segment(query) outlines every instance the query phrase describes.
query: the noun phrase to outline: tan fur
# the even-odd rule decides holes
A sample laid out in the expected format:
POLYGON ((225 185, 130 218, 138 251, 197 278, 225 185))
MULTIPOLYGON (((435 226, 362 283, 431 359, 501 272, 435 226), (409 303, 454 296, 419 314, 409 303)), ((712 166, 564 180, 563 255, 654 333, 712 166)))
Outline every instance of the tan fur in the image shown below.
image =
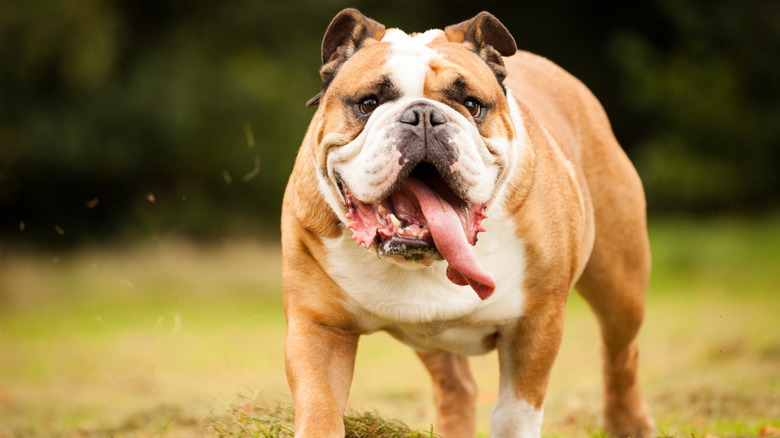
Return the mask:
MULTIPOLYGON (((533 212, 518 211, 519 235, 539 234, 535 242, 555 242, 553 248, 530 246, 528 259, 532 261, 548 260, 548 251, 553 251, 556 262, 546 266, 551 272, 529 277, 529 283, 535 279, 549 279, 567 270, 571 275, 568 279, 590 304, 599 319, 605 344, 605 429, 614 436, 649 436, 654 428, 637 379, 637 352, 635 337, 641 324, 650 266, 649 245, 647 238, 644 195, 638 176, 614 137, 603 109, 585 86, 548 60, 528 53, 519 53, 505 60, 509 74, 505 83, 524 109, 530 141, 534 148, 537 169, 546 169, 542 180, 538 171, 534 173, 533 188, 520 205, 538 209, 533 212), (545 210, 545 206, 556 205, 552 198, 568 192, 563 185, 578 189, 586 207, 581 217, 575 208, 563 214, 545 210), (551 172, 556 166, 551 139, 574 166, 576 181, 566 178, 565 171, 551 172), (534 189, 544 194, 542 202, 533 202, 534 189), (555 224, 555 217, 564 220, 562 224, 555 224), (568 240, 568 249, 560 245, 568 240), (569 239, 561 239, 562 235, 570 235, 569 239)), ((525 377, 530 383, 518 383, 517 388, 530 403, 538 405, 543 399, 549 369, 539 368, 535 374, 525 377)), ((537 293, 545 288, 561 291, 564 285, 527 284, 529 313, 539 313, 537 306, 550 306, 550 296, 537 293)), ((542 332, 546 329, 555 332, 562 329, 554 320, 542 320, 533 328, 520 327, 519 330, 542 332)), ((546 315, 555 315, 562 321, 563 309, 553 305, 546 315)), ((545 345, 550 363, 557 352, 557 345, 545 345)), ((569 191, 567 204, 572 205, 575 201, 569 191)), ((529 270, 546 268, 532 265, 529 270)), ((521 375, 515 379, 520 382, 525 376, 521 375)), ((534 350, 526 347, 516 351, 534 350)), ((528 359, 518 358, 518 364, 528 359)), ((534 324, 525 320, 520 324, 534 324)))
POLYGON ((416 352, 432 377, 434 401, 438 415, 436 419, 435 430, 438 435, 449 438, 472 437, 476 424, 476 405, 477 389, 476 384, 471 374, 466 357, 452 353, 444 352, 416 352))
MULTIPOLYGON (((526 243, 524 316, 516 321, 512 335, 496 342, 510 345, 512 354, 502 359, 501 368, 511 370, 514 395, 539 410, 543 407, 547 385, 563 332, 565 306, 569 290, 574 286, 588 302, 600 321, 604 343, 605 430, 614 437, 649 437, 655 429, 637 379, 637 347, 635 338, 642 321, 650 263, 643 190, 639 178, 614 137, 604 111, 589 90, 576 79, 544 58, 523 52, 502 59, 507 76, 504 82, 520 109, 529 149, 510 174, 504 207, 514 215, 516 235, 526 243)), ((323 98, 303 142, 285 194, 282 213, 283 279, 285 313, 288 325, 286 368, 294 400, 296 437, 344 436, 341 418, 348 394, 358 337, 366 331, 346 303, 344 293, 325 271, 327 250, 322 239, 339 237, 346 229, 324 198, 315 176, 324 163, 328 148, 348 144, 362 129, 338 106, 323 98)), ((442 353, 418 353, 433 379, 437 413, 436 431, 446 437, 474 436, 476 388, 464 356, 442 353)), ((442 89, 437 88, 452 71, 445 63, 474 66, 467 71, 478 81, 494 81, 496 72, 462 44, 467 27, 462 24, 447 30, 451 42, 442 37, 430 45, 447 56, 432 62, 426 77, 425 97, 447 103, 442 89)), ((389 48, 372 39, 359 49, 363 55, 343 60, 338 74, 348 78, 334 84, 327 92, 337 96, 358 96, 365 80, 361 72, 381 67, 389 48)), ((501 103, 490 114, 494 119, 480 127, 482 135, 510 138, 515 134, 508 104, 495 94, 484 99, 501 103)), ((476 90, 472 93, 496 92, 496 87, 476 90)))
MULTIPOLYGON (((448 84, 447 76, 453 73, 451 65, 471 65, 475 67, 467 73, 473 77, 471 81, 494 81, 494 75, 484 62, 475 53, 468 51, 464 51, 462 45, 446 41, 436 41, 431 47, 444 54, 444 58, 433 60, 430 65, 430 70, 426 79, 426 85, 425 96, 431 99, 446 102, 448 101, 443 95, 443 90, 434 88, 431 84, 448 84)), ((490 112, 489 117, 495 120, 488 120, 480 126, 481 134, 488 137, 501 137, 512 139, 514 135, 508 106, 502 98, 500 88, 494 87, 490 95, 483 95, 485 89, 469 89, 470 94, 484 101, 499 102, 496 110, 490 112)), ((460 109, 464 116, 468 116, 464 109, 460 109)))

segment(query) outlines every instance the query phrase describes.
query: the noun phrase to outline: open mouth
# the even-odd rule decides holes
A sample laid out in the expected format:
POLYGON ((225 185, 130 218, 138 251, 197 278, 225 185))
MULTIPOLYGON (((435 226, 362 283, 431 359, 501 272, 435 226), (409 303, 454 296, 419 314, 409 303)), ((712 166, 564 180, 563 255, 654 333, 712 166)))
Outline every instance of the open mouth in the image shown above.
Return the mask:
POLYGON ((375 245, 380 255, 399 261, 412 261, 427 265, 443 258, 449 262, 447 277, 454 283, 460 285, 470 285, 482 299, 488 298, 495 288, 492 278, 476 259, 470 247, 476 244, 478 232, 486 231, 481 223, 485 217, 485 204, 471 205, 457 196, 447 185, 433 166, 428 163, 420 163, 394 192, 377 204, 363 203, 354 197, 347 187, 340 184, 348 211, 346 217, 349 222, 346 226, 353 231, 353 240, 368 249, 375 245))

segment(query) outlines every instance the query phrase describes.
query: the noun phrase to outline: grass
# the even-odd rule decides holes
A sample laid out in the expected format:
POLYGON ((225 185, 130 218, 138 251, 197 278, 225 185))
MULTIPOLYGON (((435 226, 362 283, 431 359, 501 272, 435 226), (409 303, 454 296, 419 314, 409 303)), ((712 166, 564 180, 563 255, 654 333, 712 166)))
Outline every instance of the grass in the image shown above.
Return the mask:
MULTIPOLYGON (((255 406, 253 402, 234 408, 231 417, 225 417, 215 420, 212 426, 215 433, 221 437, 258 437, 293 438, 293 412, 291 407, 278 406, 273 408, 262 406, 255 406)), ((426 432, 413 430, 401 421, 393 419, 389 420, 384 419, 378 413, 348 411, 344 417, 346 438, 436 438, 432 429, 426 432)))
MULTIPOLYGON (((290 436, 289 396, 283 369, 284 320, 281 307, 278 247, 253 241, 203 245, 170 239, 120 248, 89 248, 67 253, 27 253, 7 248, 0 253, 0 437, 53 436, 73 437, 110 436, 290 436)), ((708 434, 721 437, 756 436, 765 425, 780 426, 780 294, 780 216, 755 219, 661 220, 650 223, 655 265, 642 337, 642 379, 662 436, 703 438, 708 434)), ((410 350, 382 333, 362 338, 350 401, 353 436, 431 436, 432 408, 429 377, 410 350), (386 424, 396 435, 370 435, 359 427, 376 428, 386 424), (408 426, 381 418, 401 418, 408 426)), ((569 302, 565 337, 548 394, 544 432, 547 437, 599 437, 600 382, 598 329, 584 302, 574 293, 569 302)), ((480 390, 478 404, 479 436, 488 436, 489 411, 496 399, 498 375, 495 353, 470 359, 480 390)))

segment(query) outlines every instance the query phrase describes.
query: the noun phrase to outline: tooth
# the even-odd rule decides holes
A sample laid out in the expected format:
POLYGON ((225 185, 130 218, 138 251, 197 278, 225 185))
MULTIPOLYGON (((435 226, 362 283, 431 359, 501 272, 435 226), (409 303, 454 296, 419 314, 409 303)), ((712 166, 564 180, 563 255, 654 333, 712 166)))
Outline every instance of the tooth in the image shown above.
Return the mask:
POLYGON ((390 212, 389 217, 392 223, 395 228, 400 228, 401 226, 401 222, 392 212, 391 214, 390 212))
POLYGON ((377 207, 377 211, 382 214, 384 214, 387 210, 383 205, 379 204, 377 207))

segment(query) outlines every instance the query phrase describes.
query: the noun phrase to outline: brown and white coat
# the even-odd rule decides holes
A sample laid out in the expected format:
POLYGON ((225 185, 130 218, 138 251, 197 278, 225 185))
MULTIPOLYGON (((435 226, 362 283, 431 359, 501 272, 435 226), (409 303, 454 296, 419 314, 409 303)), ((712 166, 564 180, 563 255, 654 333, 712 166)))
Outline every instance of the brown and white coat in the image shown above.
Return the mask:
POLYGON ((605 429, 614 436, 650 437, 655 428, 638 386, 636 334, 641 323, 650 264, 642 187, 639 178, 614 137, 603 109, 583 84, 546 59, 516 50, 514 39, 499 21, 487 12, 448 28, 410 35, 382 25, 349 8, 335 17, 323 39, 323 92, 311 101, 319 105, 303 141, 285 195, 282 216, 284 305, 288 326, 286 369, 294 400, 296 437, 344 436, 342 415, 348 395, 359 336, 383 329, 416 350, 433 377, 437 419, 435 431, 445 437, 473 436, 475 388, 465 357, 498 349, 501 375, 498 401, 491 415, 491 436, 539 437, 546 389, 563 331, 565 303, 570 289, 577 289, 591 305, 601 324, 604 343, 605 429))

